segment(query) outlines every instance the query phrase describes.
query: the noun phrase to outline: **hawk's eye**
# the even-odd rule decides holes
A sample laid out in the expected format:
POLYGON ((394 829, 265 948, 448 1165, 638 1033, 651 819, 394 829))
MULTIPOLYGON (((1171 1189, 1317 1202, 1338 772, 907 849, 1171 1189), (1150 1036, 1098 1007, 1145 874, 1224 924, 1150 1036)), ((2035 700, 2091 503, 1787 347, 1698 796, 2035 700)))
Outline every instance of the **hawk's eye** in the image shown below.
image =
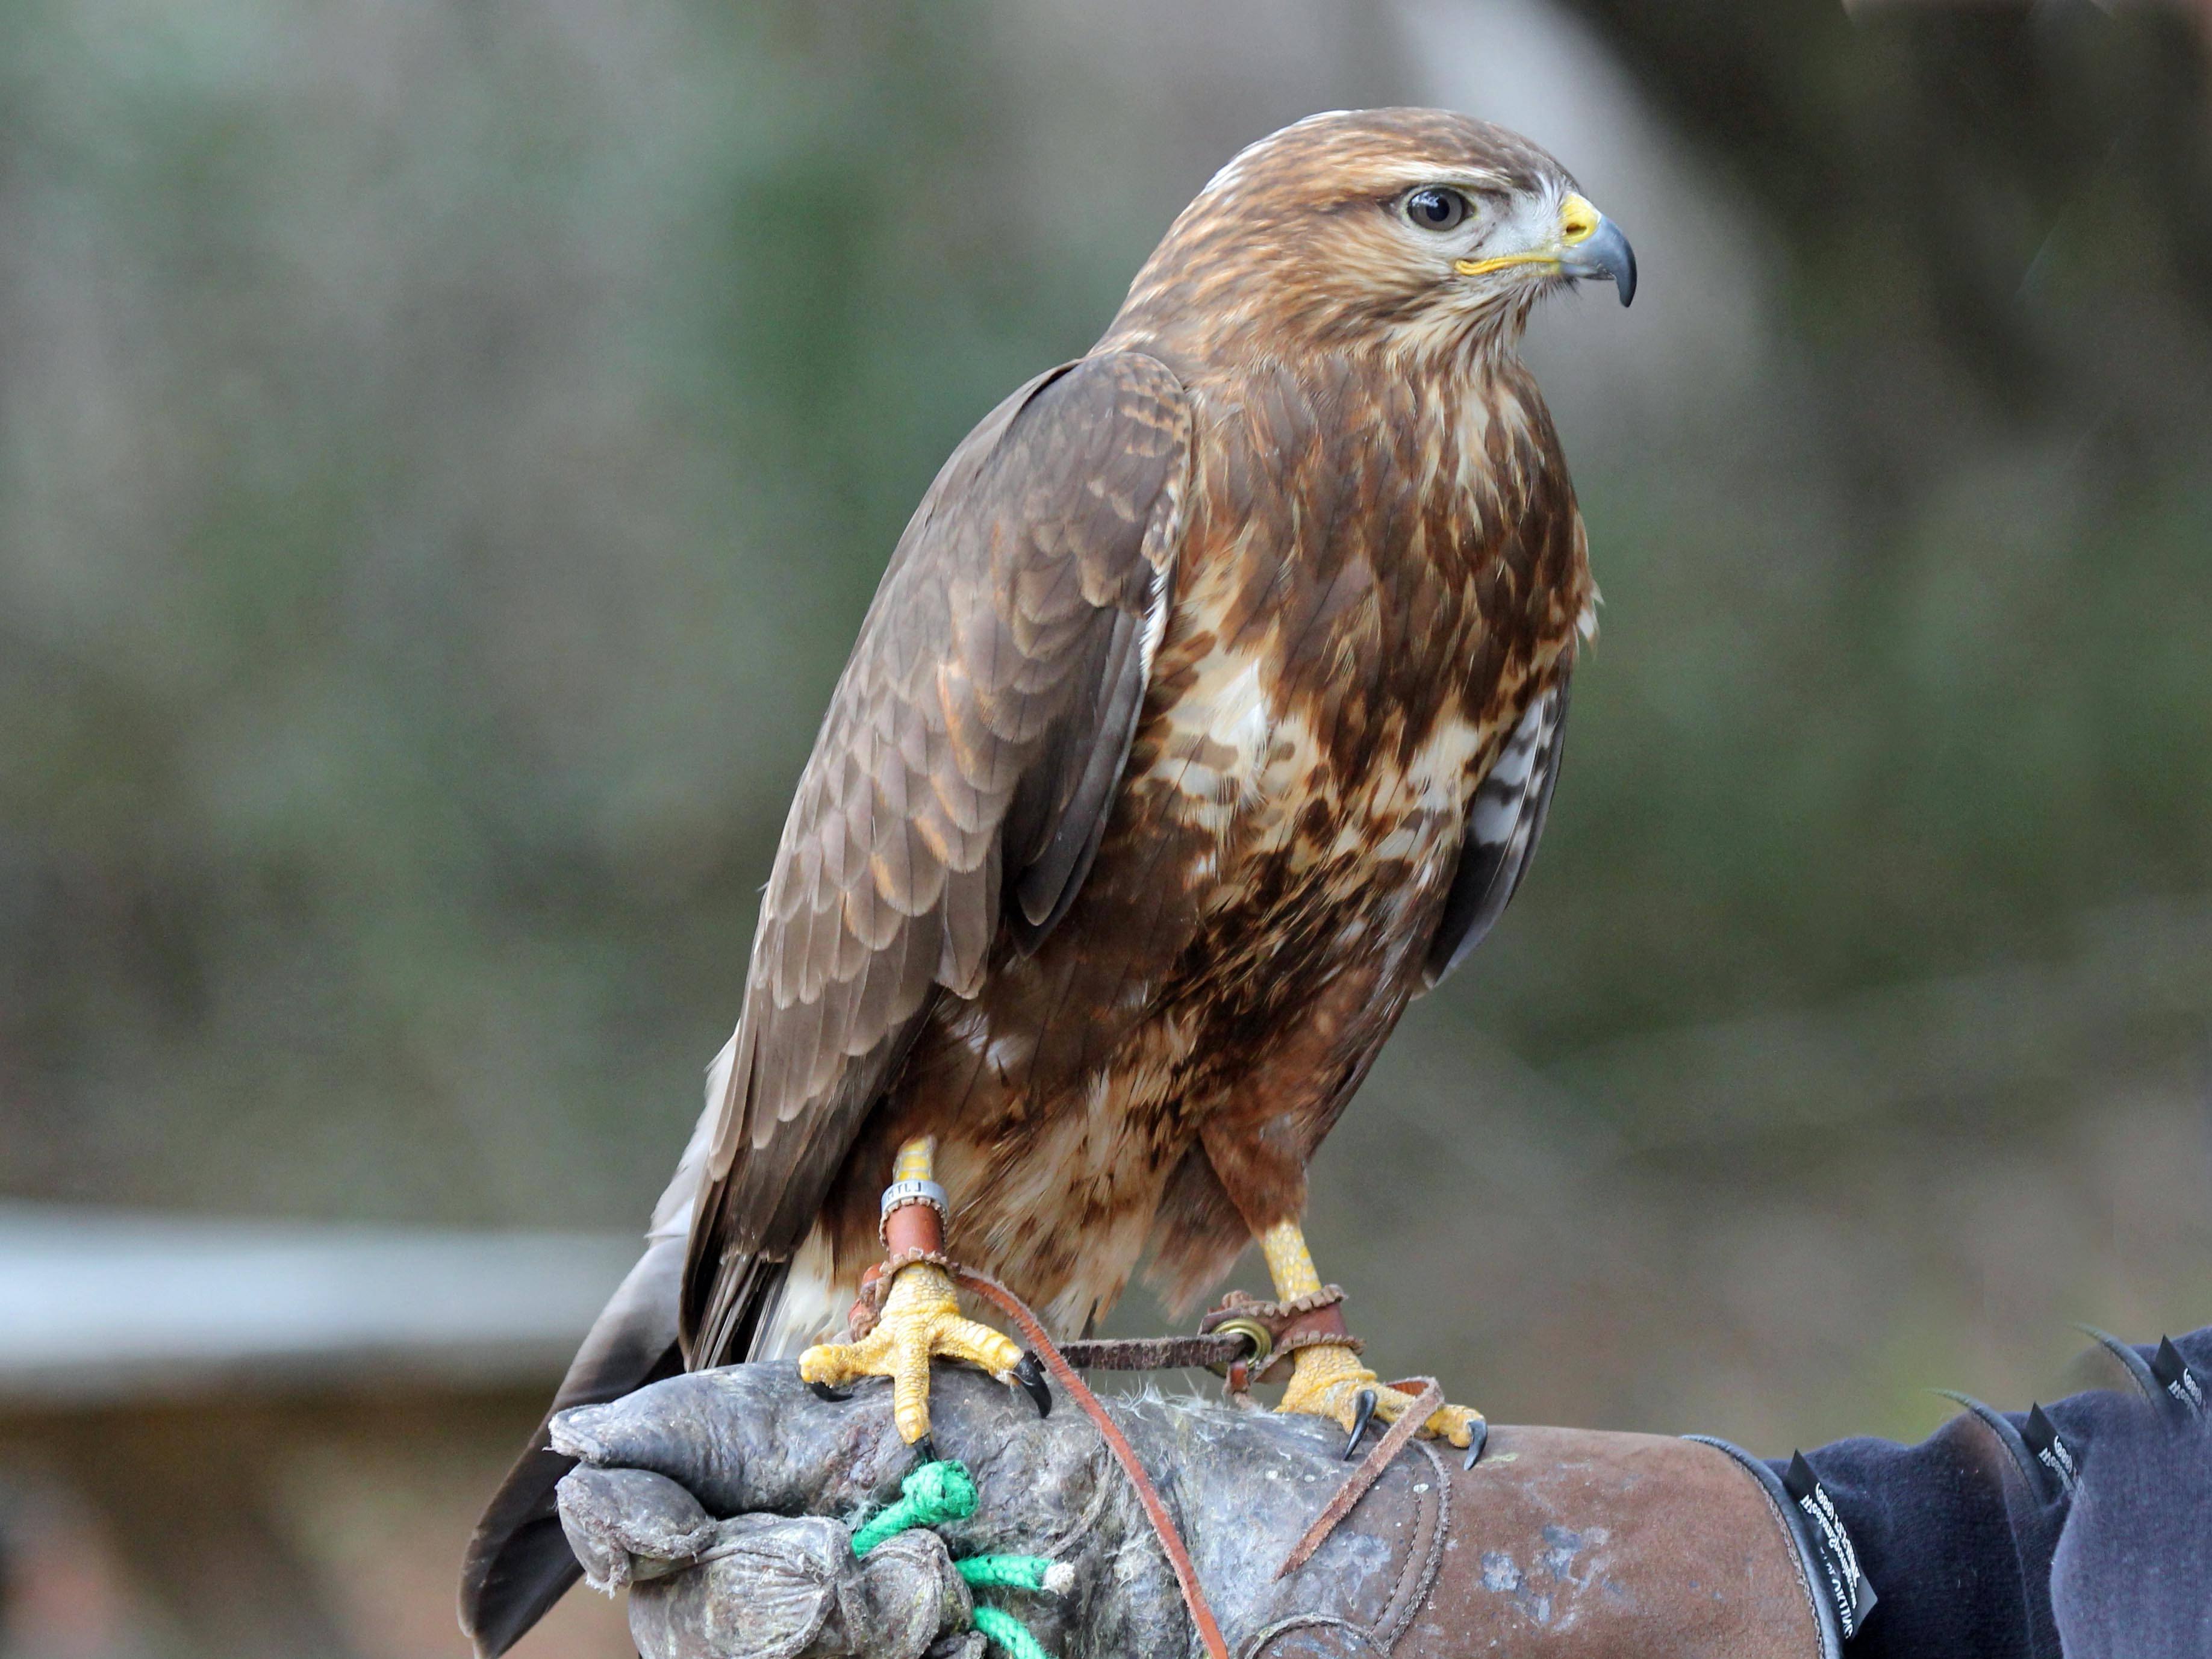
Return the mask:
POLYGON ((1458 191, 1437 185, 1415 189, 1404 198, 1403 211, 1409 222, 1418 228, 1434 232, 1445 232, 1454 229, 1464 222, 1471 210, 1466 197, 1458 191))

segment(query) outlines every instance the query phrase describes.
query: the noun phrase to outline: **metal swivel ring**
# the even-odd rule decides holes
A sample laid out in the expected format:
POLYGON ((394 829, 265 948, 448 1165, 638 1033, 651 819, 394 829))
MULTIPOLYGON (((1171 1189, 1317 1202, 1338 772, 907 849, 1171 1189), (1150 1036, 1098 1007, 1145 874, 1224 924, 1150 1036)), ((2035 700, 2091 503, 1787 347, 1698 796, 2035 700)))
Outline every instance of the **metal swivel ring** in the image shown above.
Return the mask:
MULTIPOLYGON (((1255 1372, 1263 1368, 1273 1350, 1273 1338, 1270 1329, 1256 1319, 1240 1316, 1220 1321, 1209 1334, 1216 1336, 1231 1334, 1243 1335, 1251 1343, 1252 1352, 1241 1362, 1255 1372)), ((1218 1375, 1226 1376, 1230 1362, 1221 1362, 1209 1367, 1218 1375)))

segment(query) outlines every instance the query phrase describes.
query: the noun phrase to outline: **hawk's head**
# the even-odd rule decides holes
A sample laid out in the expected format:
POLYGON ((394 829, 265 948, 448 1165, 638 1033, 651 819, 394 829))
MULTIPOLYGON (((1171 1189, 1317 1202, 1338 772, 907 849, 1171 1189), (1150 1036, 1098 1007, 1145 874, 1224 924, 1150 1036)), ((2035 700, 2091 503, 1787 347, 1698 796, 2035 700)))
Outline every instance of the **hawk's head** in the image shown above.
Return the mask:
POLYGON ((1133 283, 1117 335, 1133 322, 1200 353, 1249 343, 1266 349, 1370 341, 1426 350, 1511 337, 1538 297, 1584 276, 1611 279, 1626 305, 1636 289, 1635 259, 1625 236, 1578 191, 1571 175, 1544 150, 1503 128, 1446 111, 1403 108, 1315 115, 1251 145, 1223 168, 1180 216, 1133 283))

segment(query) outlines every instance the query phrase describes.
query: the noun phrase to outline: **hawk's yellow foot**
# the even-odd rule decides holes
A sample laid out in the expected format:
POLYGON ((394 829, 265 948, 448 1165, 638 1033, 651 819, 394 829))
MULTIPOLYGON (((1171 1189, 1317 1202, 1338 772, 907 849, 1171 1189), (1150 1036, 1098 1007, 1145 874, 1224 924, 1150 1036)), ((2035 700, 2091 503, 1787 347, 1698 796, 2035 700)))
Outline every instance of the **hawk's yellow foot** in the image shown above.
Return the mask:
MULTIPOLYGON (((1293 1373, 1277 1411, 1317 1415, 1334 1419, 1347 1430, 1354 1444, 1372 1417, 1393 1423, 1416 1402, 1416 1396, 1382 1384, 1350 1346, 1324 1344, 1300 1349, 1292 1358, 1293 1373)), ((1431 1413, 1423 1429, 1461 1449, 1470 1449, 1486 1425, 1482 1413, 1448 1403, 1431 1413)))
POLYGON ((893 1419, 905 1443, 919 1443, 929 1434, 928 1368, 933 1357, 963 1359, 1009 1382, 1021 1382, 1045 1410, 1050 1399, 1036 1362, 1005 1334, 961 1315, 954 1282, 944 1270, 928 1262, 915 1262, 897 1272, 876 1326, 856 1343, 817 1345, 805 1351, 798 1360, 800 1376, 807 1383, 832 1389, 866 1376, 885 1376, 893 1382, 893 1419))
MULTIPOLYGON (((1277 1411, 1316 1415, 1334 1419, 1348 1431, 1347 1458, 1373 1417, 1394 1423, 1415 1404, 1417 1396, 1382 1384, 1351 1346, 1326 1341, 1299 1349, 1292 1357, 1292 1375, 1277 1411)), ((1322 1291, 1322 1285, 1299 1227, 1286 1220, 1268 1228, 1259 1239, 1279 1297, 1287 1300, 1322 1291)), ((1467 1465, 1472 1468, 1486 1437, 1486 1421, 1478 1410, 1447 1404, 1432 1412, 1422 1430, 1470 1453, 1467 1465)))

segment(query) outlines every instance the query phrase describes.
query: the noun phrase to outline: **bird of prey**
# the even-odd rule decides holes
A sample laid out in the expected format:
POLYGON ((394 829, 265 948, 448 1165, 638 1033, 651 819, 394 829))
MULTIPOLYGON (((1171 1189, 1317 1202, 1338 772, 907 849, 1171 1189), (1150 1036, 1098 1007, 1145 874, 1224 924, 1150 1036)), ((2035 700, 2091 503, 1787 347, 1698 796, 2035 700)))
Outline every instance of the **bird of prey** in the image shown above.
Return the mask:
MULTIPOLYGON (((959 1315, 951 1280, 928 1262, 900 1270, 869 1346, 841 1343, 862 1272, 882 1257, 878 1203, 902 1144, 934 1136, 954 1258, 996 1275, 1065 1335, 1091 1328, 1146 1259, 1172 1301, 1189 1302, 1257 1238, 1284 1298, 1321 1289, 1299 1229, 1309 1162, 1412 998, 1449 973, 1497 920, 1528 868, 1558 775, 1570 672, 1595 605, 1583 529, 1553 420, 1516 349, 1532 306, 1581 277, 1635 286, 1629 244, 1543 149, 1491 124, 1431 109, 1318 114, 1233 158, 1176 220, 1095 348, 1016 390, 957 447, 898 541, 798 787, 763 901, 735 1035, 710 1070, 706 1110, 635 1267, 584 1345, 556 1407, 612 1398, 679 1367, 795 1358, 811 1381, 895 1375, 901 1433, 921 1437, 932 1356, 964 1357, 1005 1376, 1021 1351, 959 1315)), ((565 1467, 539 1435, 484 1516, 466 1565, 463 1621, 483 1654, 503 1652, 575 1576, 550 1498, 565 1467)), ((1408 1407, 1344 1342, 1301 1347, 1280 1408, 1352 1422, 1367 1389, 1387 1420, 1408 1407)), ((1465 1446, 1480 1414, 1447 1406, 1425 1427, 1465 1446)))

